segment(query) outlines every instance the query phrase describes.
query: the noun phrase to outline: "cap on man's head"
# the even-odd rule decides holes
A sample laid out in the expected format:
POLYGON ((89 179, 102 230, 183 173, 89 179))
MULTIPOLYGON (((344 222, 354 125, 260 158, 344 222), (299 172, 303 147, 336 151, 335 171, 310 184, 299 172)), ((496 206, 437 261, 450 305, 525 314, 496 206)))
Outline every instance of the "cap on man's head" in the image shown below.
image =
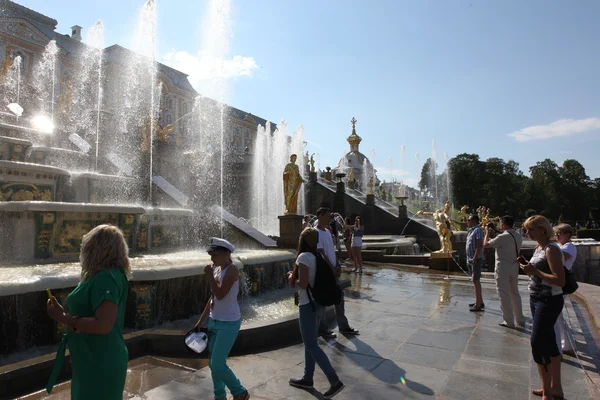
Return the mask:
POLYGON ((316 213, 317 217, 325 213, 329 213, 330 211, 330 209, 326 207, 320 207, 317 211, 316 213))
POLYGON ((225 239, 214 237, 211 238, 210 246, 207 250, 208 254, 209 253, 221 250, 225 250, 230 252, 234 252, 235 248, 235 246, 231 243, 225 239))

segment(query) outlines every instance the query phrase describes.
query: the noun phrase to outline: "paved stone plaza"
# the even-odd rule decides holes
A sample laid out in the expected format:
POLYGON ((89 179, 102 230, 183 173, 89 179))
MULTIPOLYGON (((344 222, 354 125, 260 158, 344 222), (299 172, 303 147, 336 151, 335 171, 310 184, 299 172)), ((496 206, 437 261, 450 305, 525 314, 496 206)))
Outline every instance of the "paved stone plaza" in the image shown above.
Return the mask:
MULTIPOLYGON (((361 336, 347 338, 343 336, 328 341, 320 340, 346 387, 335 399, 457 399, 534 399, 530 389, 539 387, 539 380, 529 347, 530 319, 524 331, 498 327, 501 317, 498 300, 492 280, 483 278, 486 311, 479 313, 468 312, 468 303, 472 301, 472 286, 467 280, 455 277, 448 281, 444 275, 422 274, 391 269, 370 268, 365 276, 345 275, 352 278, 352 286, 346 290, 347 314, 353 327, 360 329, 361 336)), ((230 359, 230 365, 250 391, 253 399, 319 399, 329 385, 318 367, 315 376, 315 391, 309 392, 290 387, 287 380, 291 377, 301 377, 303 370, 303 349, 302 344, 230 359)), ((165 383, 150 390, 135 390, 128 381, 129 393, 138 392, 136 399, 163 400, 212 399, 212 384, 208 368, 204 367, 194 372, 188 370, 175 373, 167 368, 158 368, 137 379, 158 380, 165 383)), ((570 321, 576 332, 581 362, 598 385, 600 354, 586 312, 580 303, 569 301, 567 307, 570 321)), ((567 400, 600 399, 600 392, 592 387, 577 359, 566 357, 562 364, 564 388, 567 400)), ((526 314, 530 316, 525 279, 521 285, 526 314)), ((64 392, 58 392, 52 399, 67 398, 64 392)), ((130 371, 130 379, 135 371, 133 367, 130 371)))

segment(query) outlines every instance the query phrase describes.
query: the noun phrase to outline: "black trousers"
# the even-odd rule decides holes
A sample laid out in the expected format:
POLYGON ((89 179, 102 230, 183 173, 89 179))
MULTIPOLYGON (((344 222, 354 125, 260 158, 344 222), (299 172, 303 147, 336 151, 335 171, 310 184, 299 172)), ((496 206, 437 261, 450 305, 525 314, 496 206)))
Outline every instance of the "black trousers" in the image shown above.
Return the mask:
POLYGON ((530 305, 533 318, 531 338, 530 339, 533 358, 536 363, 542 365, 547 365, 551 362, 550 358, 559 356, 560 354, 556 341, 554 326, 559 316, 561 315, 564 304, 564 300, 562 294, 553 296, 538 298, 530 297, 530 305))

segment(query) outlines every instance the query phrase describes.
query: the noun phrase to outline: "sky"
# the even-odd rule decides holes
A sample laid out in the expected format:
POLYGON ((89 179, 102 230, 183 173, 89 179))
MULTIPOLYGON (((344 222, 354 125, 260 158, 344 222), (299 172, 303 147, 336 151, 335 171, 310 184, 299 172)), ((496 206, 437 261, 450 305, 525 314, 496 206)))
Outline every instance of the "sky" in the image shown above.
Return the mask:
MULTIPOLYGON (((292 131, 302 123, 309 153, 317 153, 320 167, 335 166, 349 147, 345 139, 351 132, 351 118, 357 118, 357 132, 363 139, 360 150, 372 159, 382 180, 398 179, 415 186, 423 163, 435 150, 438 162, 443 167, 445 154, 476 153, 484 160, 491 157, 516 160, 527 175, 530 166, 548 157, 560 165, 566 158, 580 161, 591 178, 600 177, 600 49, 598 43, 600 36, 600 2, 593 0, 571 2, 538 0, 411 0, 330 0, 326 1, 306 0, 156 0, 158 12, 156 52, 159 61, 190 74, 190 82, 201 94, 212 96, 253 114, 278 123, 283 118, 292 131), (213 3, 219 3, 216 15, 213 3)), ((129 48, 143 1, 20 0, 19 3, 58 20, 58 32, 69 33, 71 25, 81 25, 85 32, 99 19, 104 23, 105 45, 120 44, 129 48)))

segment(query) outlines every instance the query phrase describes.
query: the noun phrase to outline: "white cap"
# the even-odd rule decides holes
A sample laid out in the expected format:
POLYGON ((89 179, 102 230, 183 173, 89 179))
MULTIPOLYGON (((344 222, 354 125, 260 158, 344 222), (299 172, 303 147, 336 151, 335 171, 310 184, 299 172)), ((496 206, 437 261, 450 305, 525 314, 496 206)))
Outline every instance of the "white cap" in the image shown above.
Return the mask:
POLYGON ((231 252, 234 252, 235 248, 235 246, 231 243, 225 239, 214 237, 211 238, 210 246, 207 250, 208 253, 219 250, 227 250, 231 252))

